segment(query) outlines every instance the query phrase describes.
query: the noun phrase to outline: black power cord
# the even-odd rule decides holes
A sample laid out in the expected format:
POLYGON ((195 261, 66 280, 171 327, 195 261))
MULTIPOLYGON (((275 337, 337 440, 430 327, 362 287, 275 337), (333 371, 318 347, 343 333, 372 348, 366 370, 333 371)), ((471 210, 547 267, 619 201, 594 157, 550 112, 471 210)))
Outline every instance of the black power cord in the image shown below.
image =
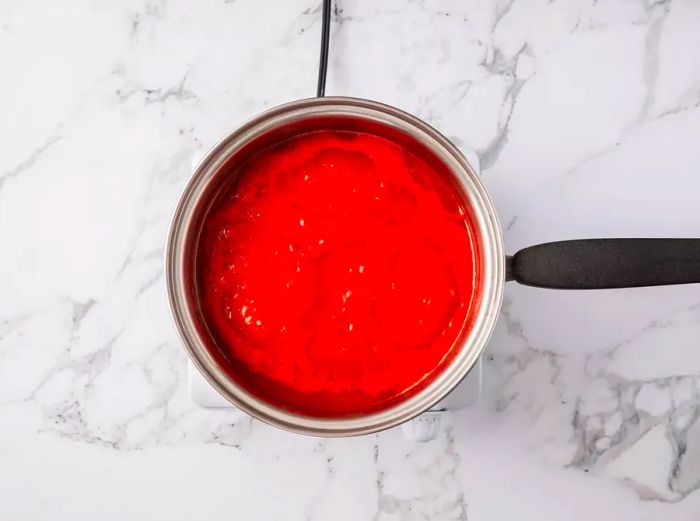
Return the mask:
POLYGON ((317 97, 324 97, 325 95, 326 78, 327 74, 329 47, 332 0, 323 0, 322 17, 321 43, 317 92, 317 97))

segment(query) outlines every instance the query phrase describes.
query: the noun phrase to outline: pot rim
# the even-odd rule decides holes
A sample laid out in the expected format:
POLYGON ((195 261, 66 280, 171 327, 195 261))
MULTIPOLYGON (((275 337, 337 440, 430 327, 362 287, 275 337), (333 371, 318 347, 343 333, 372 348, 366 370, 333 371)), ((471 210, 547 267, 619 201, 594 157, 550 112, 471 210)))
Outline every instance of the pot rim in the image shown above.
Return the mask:
POLYGON ((451 392, 474 366, 493 331, 501 304, 505 279, 505 258, 502 234, 494 206, 480 178, 464 156, 452 142, 419 118, 389 105, 364 99, 345 97, 325 97, 298 100, 272 108, 258 115, 231 132, 212 148, 196 167, 179 200, 171 221, 165 253, 165 275, 171 312, 181 340, 192 362, 208 382, 233 405, 262 421, 292 432, 328 437, 350 436, 373 433, 401 424, 429 409, 451 392), (273 406, 259 399, 242 388, 219 366, 205 346, 203 333, 194 319, 186 282, 186 264, 191 254, 186 247, 187 234, 192 232, 188 226, 192 224, 193 212, 207 185, 229 157, 243 145, 273 129, 301 119, 318 116, 339 116, 371 121, 397 129, 426 146, 446 165, 466 194, 474 211, 473 220, 479 235, 481 263, 481 300, 471 328, 463 338, 459 351, 453 359, 433 381, 415 395, 384 410, 367 415, 344 418, 319 418, 300 415, 273 406))

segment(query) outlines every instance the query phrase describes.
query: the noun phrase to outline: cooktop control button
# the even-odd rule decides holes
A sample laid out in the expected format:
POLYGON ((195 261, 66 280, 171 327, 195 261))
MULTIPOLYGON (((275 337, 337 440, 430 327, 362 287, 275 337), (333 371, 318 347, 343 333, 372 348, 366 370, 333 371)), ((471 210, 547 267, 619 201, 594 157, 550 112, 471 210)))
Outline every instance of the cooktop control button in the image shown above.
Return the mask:
POLYGON ((439 432, 442 414, 446 414, 442 411, 428 411, 402 425, 403 433, 407 439, 419 442, 426 442, 435 439, 439 432))

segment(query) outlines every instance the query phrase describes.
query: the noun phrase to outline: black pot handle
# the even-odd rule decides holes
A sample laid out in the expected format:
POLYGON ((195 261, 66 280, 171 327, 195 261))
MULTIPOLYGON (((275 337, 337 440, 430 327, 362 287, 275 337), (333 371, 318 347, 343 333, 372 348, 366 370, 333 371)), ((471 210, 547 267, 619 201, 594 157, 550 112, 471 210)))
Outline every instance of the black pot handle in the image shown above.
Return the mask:
POLYGON ((700 283, 700 239, 625 239, 595 239, 554 242, 528 247, 507 258, 507 269, 506 280, 513 280, 526 285, 546 288, 565 289, 593 289, 637 287, 693 283, 700 283))

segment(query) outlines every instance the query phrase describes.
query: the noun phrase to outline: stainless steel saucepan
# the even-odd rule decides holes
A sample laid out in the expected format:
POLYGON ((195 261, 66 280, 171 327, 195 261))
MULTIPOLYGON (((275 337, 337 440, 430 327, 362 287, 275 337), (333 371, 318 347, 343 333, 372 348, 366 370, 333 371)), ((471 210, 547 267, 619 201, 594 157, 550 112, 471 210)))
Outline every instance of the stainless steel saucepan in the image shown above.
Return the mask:
POLYGON ((475 171, 454 144, 420 119, 390 106, 367 100, 343 97, 320 97, 290 103, 267 111, 232 132, 210 151, 196 169, 177 206, 172 222, 166 250, 166 278, 170 302, 177 329, 192 361, 214 388, 237 407, 266 422, 291 431, 322 436, 340 436, 366 434, 398 425, 427 410, 447 395, 468 373, 484 349, 496 323, 506 281, 513 280, 525 285, 566 289, 589 289, 646 286, 700 282, 700 239, 606 239, 567 241, 534 246, 520 251, 511 257, 505 255, 502 233, 492 201, 475 171), (392 140, 412 149, 419 148, 444 164, 459 192, 472 212, 482 268, 478 274, 480 294, 472 328, 464 337, 452 362, 431 384, 411 398, 379 413, 347 418, 321 418, 301 416, 271 405, 250 394, 227 375, 199 309, 195 274, 196 246, 203 220, 214 198, 232 170, 223 166, 243 161, 256 151, 295 135, 323 129, 369 132, 392 140))

